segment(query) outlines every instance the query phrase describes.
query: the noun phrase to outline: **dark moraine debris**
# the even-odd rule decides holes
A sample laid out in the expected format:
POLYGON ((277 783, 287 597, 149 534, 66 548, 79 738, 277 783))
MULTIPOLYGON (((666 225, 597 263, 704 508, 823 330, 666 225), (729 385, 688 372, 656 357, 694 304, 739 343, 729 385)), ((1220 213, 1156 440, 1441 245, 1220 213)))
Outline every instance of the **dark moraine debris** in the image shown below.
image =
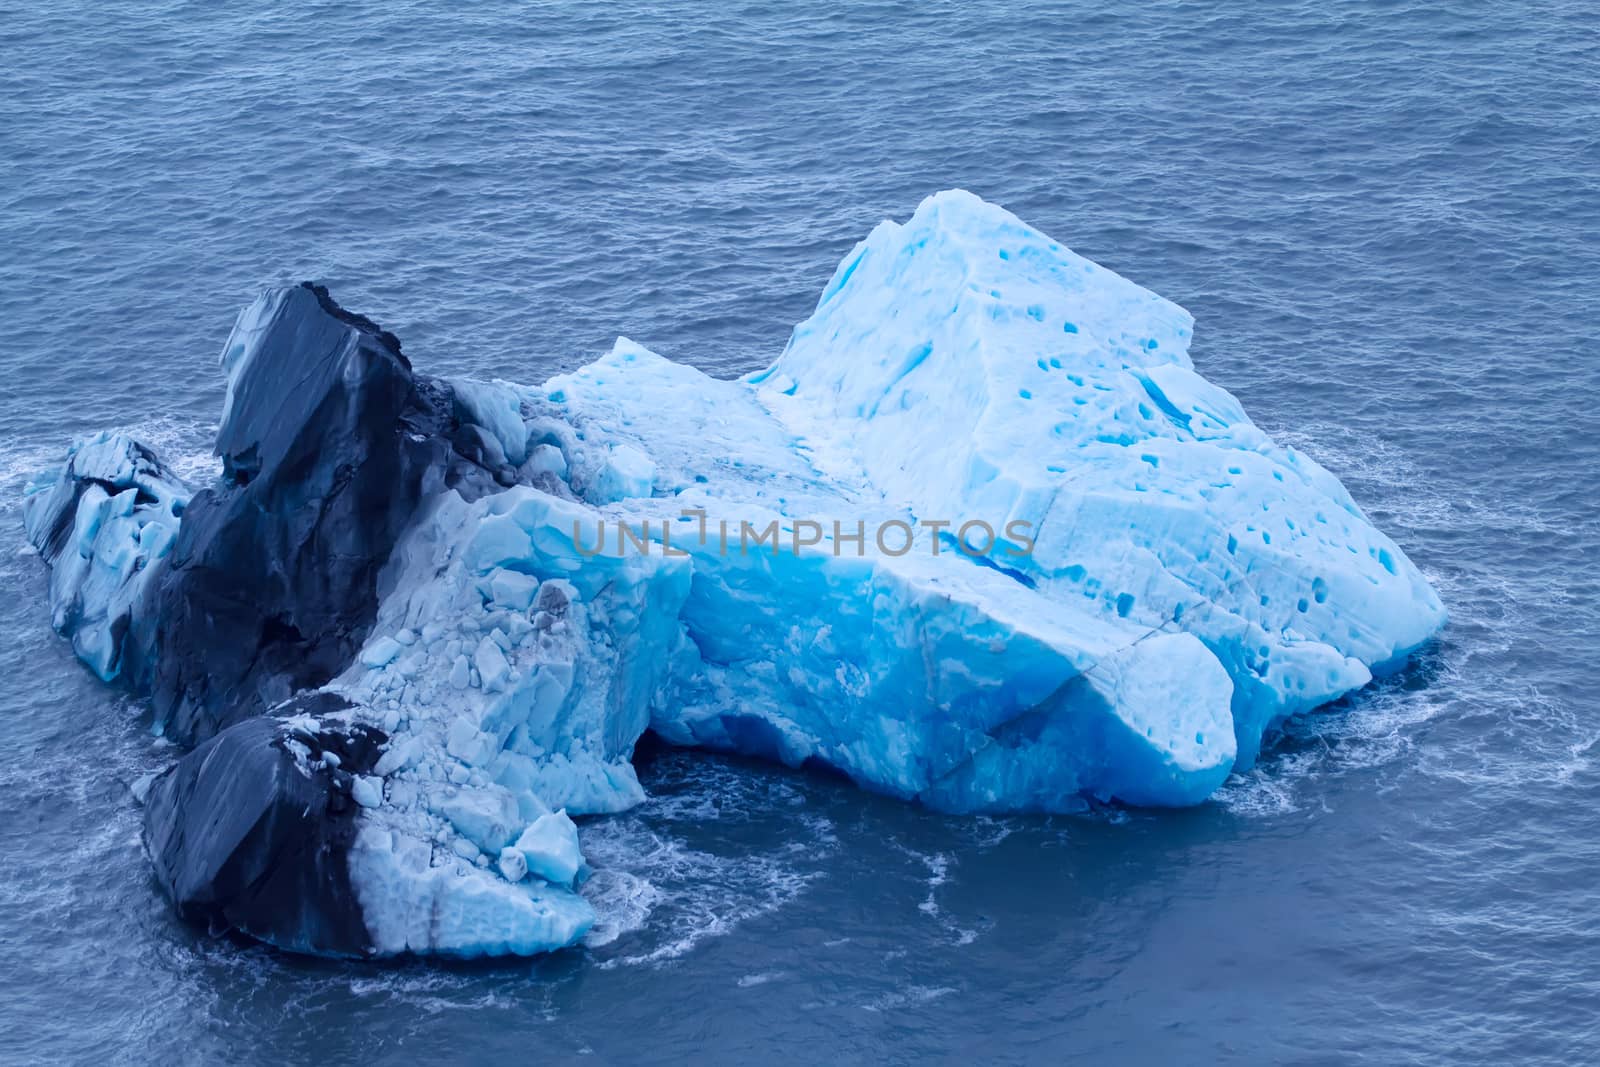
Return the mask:
POLYGON ((356 834, 358 805, 351 796, 353 775, 369 772, 386 737, 380 730, 341 714, 350 706, 333 694, 314 692, 273 710, 273 716, 243 720, 201 744, 153 782, 146 797, 144 836, 157 878, 182 918, 207 924, 214 930, 234 929, 288 950, 339 956, 364 956, 374 951, 348 873, 348 852, 356 834))
POLYGON ((153 695, 157 717, 173 740, 190 745, 331 679, 354 659, 376 615, 378 574, 423 500, 449 486, 473 497, 509 476, 481 465, 478 437, 456 421, 450 385, 414 374, 395 337, 370 320, 341 309, 320 285, 308 284, 265 291, 240 318, 223 354, 229 390, 216 448, 224 467, 223 485, 196 493, 186 510, 152 610, 158 622, 153 695))

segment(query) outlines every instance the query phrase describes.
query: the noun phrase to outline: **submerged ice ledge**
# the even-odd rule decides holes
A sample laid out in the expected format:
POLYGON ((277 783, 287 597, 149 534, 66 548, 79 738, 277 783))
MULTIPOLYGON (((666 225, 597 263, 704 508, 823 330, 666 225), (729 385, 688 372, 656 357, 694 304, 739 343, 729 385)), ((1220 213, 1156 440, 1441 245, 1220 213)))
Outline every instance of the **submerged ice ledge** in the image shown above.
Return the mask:
POLYGON ((349 955, 534 953, 574 943, 593 920, 573 817, 621 811, 644 799, 630 757, 645 729, 673 743, 833 768, 866 788, 954 812, 1075 810, 1088 798, 1162 807, 1199 803, 1255 755, 1273 725, 1361 686, 1427 640, 1445 621, 1439 599, 1397 546, 1371 525, 1331 473, 1256 429, 1230 395, 1199 377, 1187 355, 1192 319, 1179 307, 1078 256, 978 197, 955 191, 928 198, 905 225, 884 223, 850 253, 776 362, 742 381, 717 380, 621 339, 607 356, 539 386, 432 379, 414 372, 395 338, 310 286, 270 290, 242 313, 222 357, 228 380, 219 484, 192 491, 135 440, 107 433, 83 442, 25 498, 27 532, 51 567, 52 621, 99 676, 152 696, 158 728, 194 749, 149 790, 145 845, 179 911, 297 951, 349 955))

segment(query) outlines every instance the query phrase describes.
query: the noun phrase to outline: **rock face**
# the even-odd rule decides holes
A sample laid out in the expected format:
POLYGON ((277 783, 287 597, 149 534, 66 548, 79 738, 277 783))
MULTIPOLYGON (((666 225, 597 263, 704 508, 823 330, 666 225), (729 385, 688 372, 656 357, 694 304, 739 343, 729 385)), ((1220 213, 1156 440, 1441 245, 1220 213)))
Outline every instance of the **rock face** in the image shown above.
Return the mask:
POLYGON ((378 572, 422 501, 449 486, 476 493, 494 483, 484 470, 453 451, 452 393, 444 384, 415 376, 393 335, 338 307, 321 287, 309 285, 266 292, 242 314, 222 355, 229 391, 216 449, 224 464, 225 485, 200 491, 190 502, 152 609, 159 619, 153 697, 158 717, 175 739, 191 744, 304 690, 326 682, 352 660, 376 614, 378 572))
POLYGON ((1089 800, 1157 806, 1195 805, 1256 758, 1263 737, 1285 718, 1341 697, 1402 660, 1444 624, 1443 607, 1421 574, 1315 461, 1273 442, 1188 359, 1189 314, 966 193, 930 197, 906 225, 882 224, 849 255, 775 364, 743 381, 718 381, 621 338, 609 355, 536 387, 417 376, 393 337, 309 285, 268 291, 242 313, 223 355, 229 394, 218 443, 223 479, 190 495, 137 441, 106 434, 79 445, 24 503, 29 534, 50 566, 54 623, 99 675, 153 694, 158 727, 193 749, 151 787, 145 843, 179 913, 299 951, 339 955, 535 953, 575 943, 593 922, 574 815, 604 816, 644 799, 630 761, 640 736, 834 770, 865 788, 955 812, 1077 811, 1089 800))
POLYGON ((221 929, 231 928, 292 951, 335 956, 369 956, 374 949, 350 878, 348 856, 358 832, 358 805, 351 795, 356 776, 369 772, 385 739, 380 730, 339 714, 349 707, 336 697, 321 693, 289 702, 275 717, 247 719, 201 744, 153 782, 146 798, 145 841, 157 878, 181 917, 221 929))
POLYGON ((371 769, 382 730, 352 720, 347 701, 314 690, 345 668, 360 647, 377 612, 377 575, 422 503, 448 489, 472 499, 514 474, 456 414, 460 406, 449 384, 414 375, 394 336, 337 306, 322 287, 307 285, 267 291, 242 313, 222 356, 229 390, 216 453, 223 459, 223 483, 192 493, 147 447, 120 434, 103 434, 75 446, 64 468, 25 499, 26 531, 52 569, 53 622, 101 677, 153 696, 157 726, 180 744, 203 743, 153 784, 148 796, 146 840, 158 877, 182 915, 236 928, 289 949, 358 956, 374 950, 348 877, 348 852, 357 832, 350 773, 371 769))

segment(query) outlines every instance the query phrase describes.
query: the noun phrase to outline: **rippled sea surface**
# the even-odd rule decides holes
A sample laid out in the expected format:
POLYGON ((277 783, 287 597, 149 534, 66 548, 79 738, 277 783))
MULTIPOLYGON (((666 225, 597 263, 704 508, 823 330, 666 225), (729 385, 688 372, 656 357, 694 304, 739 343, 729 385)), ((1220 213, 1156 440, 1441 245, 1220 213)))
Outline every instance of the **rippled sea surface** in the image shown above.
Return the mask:
POLYGON ((351 4, 267 7, 114 0, 10 7, 0 14, 0 707, 0 1058, 104 1062, 718 1061, 812 1061, 1415 1062, 1591 1061, 1600 1045, 1600 611, 1600 17, 1589 3, 1198 4, 884 3, 351 4), (143 708, 97 683, 50 632, 44 567, 25 547, 15 500, 28 474, 55 461, 74 433, 129 426, 202 477, 222 395, 215 359, 237 308, 263 283, 313 278, 399 334, 420 368, 533 381, 592 358, 620 333, 721 375, 764 365, 808 312, 838 259, 874 224, 949 186, 967 187, 1196 314, 1195 362, 1272 432, 1327 464, 1435 582, 1453 615, 1443 639, 1402 676, 1292 725, 1259 766, 1195 811, 995 820, 943 818, 797 773, 674 751, 647 758, 645 807, 583 828, 603 920, 586 947, 536 961, 471 965, 308 963, 174 921, 141 856, 131 782, 175 755, 151 737, 143 708))

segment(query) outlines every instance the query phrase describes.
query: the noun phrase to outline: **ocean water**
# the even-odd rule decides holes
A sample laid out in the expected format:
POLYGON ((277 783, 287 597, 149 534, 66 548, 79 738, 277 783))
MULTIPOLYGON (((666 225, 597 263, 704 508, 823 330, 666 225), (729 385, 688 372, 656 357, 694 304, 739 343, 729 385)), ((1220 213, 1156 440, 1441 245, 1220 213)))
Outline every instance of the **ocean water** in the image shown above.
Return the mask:
POLYGON ((749 1062, 772 1057, 831 1062, 1583 1062, 1600 1050, 1600 700, 1596 694, 1600 580, 1600 19, 1588 2, 1188 3, 627 3, 239 5, 108 0, 92 5, 10 5, 0 16, 0 584, 0 1058, 20 1062, 749 1062), (602 922, 584 947, 539 960, 482 964, 349 964, 301 960, 175 922, 147 872, 129 783, 175 756, 150 736, 144 708, 97 683, 49 631, 45 572, 21 536, 16 494, 76 433, 129 426, 202 477, 223 391, 214 361, 236 311, 261 284, 312 277, 398 333, 420 368, 534 381, 587 360, 620 333, 716 373, 737 374, 770 361, 854 240, 937 189, 965 186, 1196 314, 1195 362, 1269 430, 1332 468, 1435 582, 1453 616, 1445 636, 1400 676, 1290 726, 1259 765, 1197 810, 998 820, 942 817, 779 768, 665 750, 641 757, 648 805, 583 827, 602 922))

